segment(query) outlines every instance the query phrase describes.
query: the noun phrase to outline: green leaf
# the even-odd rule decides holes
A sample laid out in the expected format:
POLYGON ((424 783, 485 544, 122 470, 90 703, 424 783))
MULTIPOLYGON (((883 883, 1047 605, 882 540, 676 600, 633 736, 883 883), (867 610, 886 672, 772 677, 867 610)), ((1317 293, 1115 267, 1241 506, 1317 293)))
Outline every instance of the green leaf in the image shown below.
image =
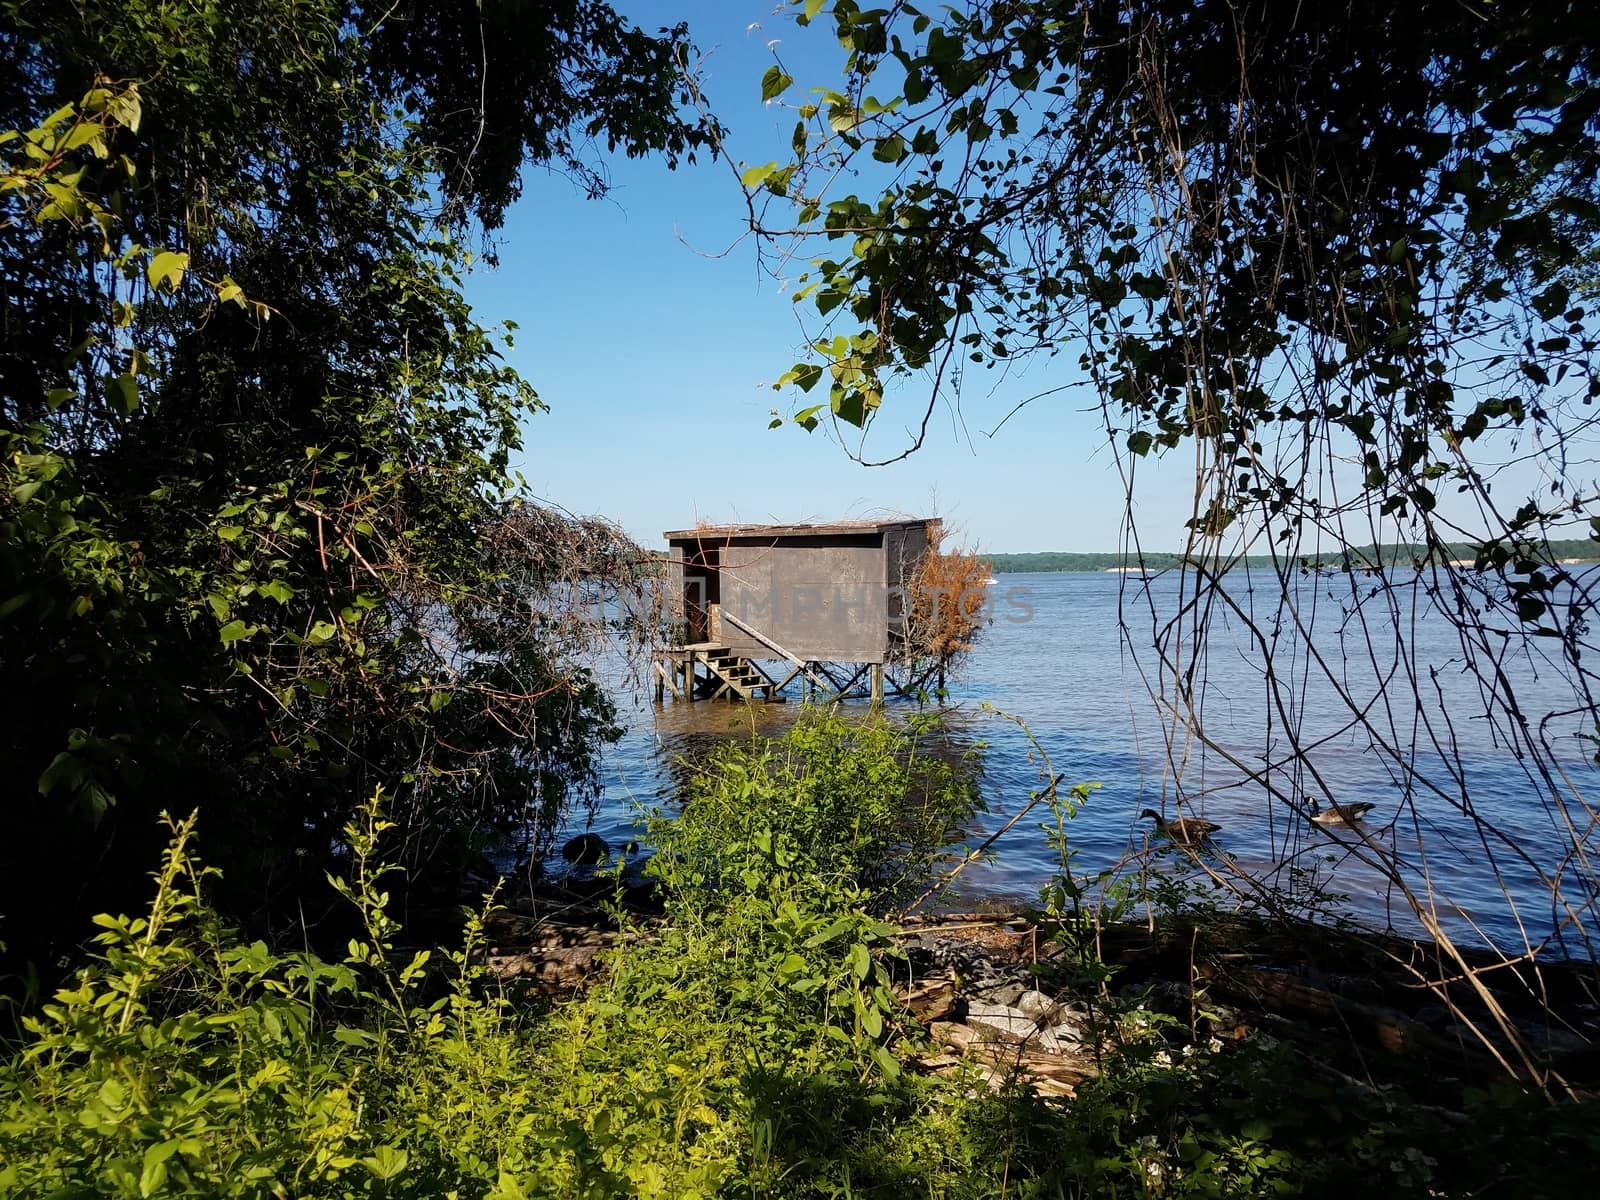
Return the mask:
POLYGON ((229 622, 219 630, 219 637, 224 647, 249 636, 251 631, 247 625, 241 620, 236 619, 229 622))
POLYGON ((125 416, 131 415, 138 409, 139 403, 137 382, 132 373, 124 373, 113 377, 108 377, 105 384, 106 397, 112 408, 125 416))
POLYGON ((793 84, 793 78, 775 65, 767 70, 763 76, 761 89, 763 101, 769 101, 780 95, 793 84))
POLYGON ((792 384, 797 386, 804 392, 810 392, 822 377, 822 368, 815 364, 798 364, 779 378, 776 387, 780 388, 792 384))
POLYGON ((410 1158, 406 1150, 390 1145, 385 1145, 377 1148, 373 1155, 360 1160, 376 1178, 386 1181, 396 1178, 404 1171, 410 1158))
POLYGON ((907 151, 904 139, 898 135, 894 135, 887 138, 879 139, 874 145, 873 156, 875 160, 887 163, 896 163, 906 156, 907 151))
POLYGON ((757 188, 765 182, 770 175, 777 171, 778 167, 777 162, 770 162, 763 165, 747 168, 740 176, 741 184, 745 187, 751 189, 757 188))
POLYGON ((849 104, 832 106, 829 111, 829 125, 837 133, 848 133, 853 130, 861 123, 862 115, 859 111, 849 104))
POLYGON ((839 418, 850 424, 859 428, 864 426, 869 411, 876 406, 870 402, 870 394, 858 388, 841 389, 836 388, 831 397, 832 410, 839 418))
POLYGON ((144 1153, 139 1188, 141 1197, 149 1197, 160 1189, 167 1179, 167 1160, 178 1150, 179 1143, 178 1139, 170 1139, 149 1146, 144 1153))
POLYGON ((852 928, 854 921, 850 916, 837 918, 822 930, 808 938, 804 944, 805 948, 815 948, 825 944, 835 939, 852 928))
POLYGON ((872 1053, 874 1061, 885 1078, 892 1081, 900 1076, 900 1064, 890 1052, 883 1046, 874 1046, 872 1053))
POLYGON ((789 183, 796 169, 791 165, 777 170, 770 173, 764 182, 766 189, 773 194, 781 197, 787 195, 789 183))
POLYGON ((49 796, 57 785, 64 783, 70 788, 77 786, 83 777, 82 768, 75 755, 68 751, 63 751, 58 753, 41 774, 37 781, 38 793, 42 796, 49 796))
POLYGON ((335 637, 337 630, 332 623, 325 621, 316 621, 307 636, 307 640, 315 644, 323 644, 335 637))
POLYGON ((1152 445, 1152 436, 1147 431, 1139 430, 1129 434, 1127 440, 1127 446, 1130 452, 1141 457, 1148 454, 1152 445))
POLYGON ((131 86, 112 97, 107 106, 108 115, 132 132, 137 134, 142 118, 142 104, 135 86, 131 86))
POLYGON ((189 254, 163 250, 153 256, 147 270, 147 274, 152 287, 158 290, 163 283, 167 284, 170 290, 176 291, 189 265, 189 254))
MULTIPOLYGON (((280 1059, 271 1059, 255 1072, 251 1077, 248 1084, 249 1090, 254 1091, 263 1087, 273 1087, 289 1080, 292 1076, 292 1071, 288 1064, 280 1059)), ((253 948, 260 947, 264 957, 264 948, 257 942, 253 948)))

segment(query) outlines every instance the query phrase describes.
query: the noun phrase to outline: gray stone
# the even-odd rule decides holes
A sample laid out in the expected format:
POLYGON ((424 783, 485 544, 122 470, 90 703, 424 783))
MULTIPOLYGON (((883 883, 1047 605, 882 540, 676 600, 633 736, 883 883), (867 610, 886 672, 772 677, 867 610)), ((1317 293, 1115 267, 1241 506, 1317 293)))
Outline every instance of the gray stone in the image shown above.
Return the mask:
POLYGON ((1052 1020, 1052 1029, 1058 1039, 1068 1042, 1084 1042, 1092 1040, 1093 1031, 1087 1014, 1063 1009, 1056 1013, 1052 1020))
POLYGON ((1003 982, 979 990, 976 995, 980 1001, 993 1005, 1014 1006, 1026 989, 1020 982, 1003 982))
POLYGON ((1015 1007, 1029 1017, 1051 1019, 1060 1007, 1056 1001, 1039 991, 1030 989, 1022 992, 1013 1003, 1015 1007))
POLYGON ((966 1021, 969 1026, 977 1030, 983 1040, 1018 1045, 1033 1043, 1050 1052, 1059 1052, 1060 1042, 1052 1030, 1041 1027, 1034 1018, 1008 1005, 975 1002, 968 1005, 966 1021))

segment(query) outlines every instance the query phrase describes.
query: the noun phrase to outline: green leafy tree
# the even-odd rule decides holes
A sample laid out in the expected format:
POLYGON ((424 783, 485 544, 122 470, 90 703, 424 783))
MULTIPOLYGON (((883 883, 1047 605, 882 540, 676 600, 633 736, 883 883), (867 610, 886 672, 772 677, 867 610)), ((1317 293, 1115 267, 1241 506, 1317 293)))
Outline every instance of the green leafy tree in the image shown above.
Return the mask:
POLYGON ((355 798, 381 783, 397 788, 395 847, 416 864, 496 830, 545 829, 570 792, 591 780, 596 742, 611 731, 610 707, 585 671, 539 636, 527 604, 553 578, 588 566, 527 542, 537 529, 506 471, 538 396, 502 359, 511 334, 482 327, 461 292, 474 231, 498 227, 526 162, 553 164, 604 188, 595 143, 678 160, 705 143, 711 128, 679 116, 674 85, 685 30, 641 33, 601 3, 122 2, 63 6, 8 0, 0 13, 0 371, 0 687, 8 800, 0 862, 0 937, 18 953, 41 951, 54 931, 40 909, 74 920, 86 905, 116 908, 143 871, 161 806, 203 803, 230 911, 256 916, 307 902, 355 798))

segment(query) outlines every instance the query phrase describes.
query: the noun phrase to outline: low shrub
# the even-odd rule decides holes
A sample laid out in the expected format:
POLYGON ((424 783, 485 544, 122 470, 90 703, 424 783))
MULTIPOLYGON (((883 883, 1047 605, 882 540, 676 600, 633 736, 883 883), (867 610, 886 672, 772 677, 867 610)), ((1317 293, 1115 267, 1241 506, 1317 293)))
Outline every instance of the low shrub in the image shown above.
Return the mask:
POLYGON ((938 730, 935 718, 915 717, 903 727, 881 718, 848 721, 836 713, 809 711, 781 738, 723 744, 690 776, 680 816, 656 815, 649 832, 658 851, 650 867, 679 913, 711 911, 725 906, 733 896, 769 892, 777 882, 803 878, 812 903, 823 908, 860 905, 882 913, 922 888, 948 855, 952 836, 978 811, 978 757, 971 750, 948 762, 926 748, 938 730))
POLYGON ((931 1078, 908 1067, 927 1047, 888 989, 895 930, 882 919, 891 898, 938 859, 947 824, 973 803, 961 769, 916 756, 914 733, 809 718, 789 740, 726 751, 694 786, 683 814, 652 821, 666 921, 634 929, 586 995, 538 1015, 508 1005, 479 967, 482 920, 469 918, 464 945, 448 954, 400 947, 376 849, 387 827, 374 800, 346 830, 351 872, 336 883, 359 915, 362 931, 337 963, 238 939, 203 904, 207 873, 193 859, 194 818, 175 824, 148 914, 99 918, 90 961, 35 1014, 0 1072, 0 1193, 7 1196, 432 1197, 697 1200, 714 1197, 946 1197, 958 1200, 1023 1197, 1341 1195, 1358 1186, 1385 1196, 1566 1195, 1595 1192, 1599 1146, 1591 1106, 1545 1107, 1518 1093, 1479 1098, 1459 1115, 1408 1104, 1402 1096, 1328 1079, 1294 1051, 1262 1038, 1231 1049, 1181 1044, 1177 1023, 1141 1011, 1117 1014, 1124 1042, 1070 1103, 1045 1102, 1015 1085, 995 1092, 965 1072, 931 1078))

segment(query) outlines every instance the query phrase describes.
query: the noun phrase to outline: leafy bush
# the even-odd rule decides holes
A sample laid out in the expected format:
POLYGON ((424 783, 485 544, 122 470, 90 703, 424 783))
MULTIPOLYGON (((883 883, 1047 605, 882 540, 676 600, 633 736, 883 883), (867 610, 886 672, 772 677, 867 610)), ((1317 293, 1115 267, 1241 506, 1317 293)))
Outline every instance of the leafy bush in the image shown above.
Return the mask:
POLYGON ((978 759, 969 751, 953 766, 925 751, 936 721, 917 717, 903 729, 885 720, 850 721, 835 713, 810 711, 783 738, 723 745, 691 776, 681 817, 653 822, 650 837, 660 849, 651 869, 679 903, 702 908, 725 903, 730 892, 751 893, 771 887, 771 880, 804 876, 812 885, 839 891, 819 901, 825 907, 846 898, 882 911, 927 881, 955 833, 978 809, 978 759))
POLYGON ((508 467, 541 400, 505 361, 512 331, 481 325, 463 293, 479 227, 499 224, 525 161, 558 163, 602 187, 589 156, 597 142, 674 161, 710 136, 678 109, 672 85, 685 30, 643 33, 599 0, 542 8, 337 0, 122 0, 74 5, 2 0, 0 13, 0 493, 0 717, 10 733, 2 766, 17 790, 0 838, 0 912, 14 957, 48 965, 94 911, 142 902, 158 812, 175 796, 207 795, 209 860, 227 869, 212 901, 259 930, 321 908, 327 855, 358 798, 385 785, 413 867, 509 827, 547 834, 568 797, 593 785, 596 747, 615 731, 612 705, 569 647, 528 616, 529 598, 547 595, 570 522, 526 519, 531 501, 508 467), (436 142, 468 117, 475 137, 436 142))
POLYGON ((471 919, 463 946, 448 955, 399 947, 378 850, 390 828, 372 801, 346 829, 350 869, 337 883, 362 928, 339 962, 239 939, 200 900, 209 876, 192 858, 194 818, 174 825, 149 912, 139 919, 99 917, 93 960, 26 1023, 26 1040, 0 1070, 0 1194, 33 1196, 436 1197, 699 1200, 703 1198, 1217 1196, 1333 1195, 1361 1186, 1392 1196, 1473 1196, 1489 1185, 1519 1195, 1587 1194, 1598 1156, 1591 1108, 1547 1109, 1516 1094, 1484 1099, 1463 1117, 1406 1105, 1401 1097, 1324 1079, 1293 1052, 1264 1039, 1229 1051, 1167 1044, 1176 1026, 1148 1013, 1123 1014, 1125 1044, 1068 1105, 1045 1102, 1014 1086, 995 1093, 962 1073, 935 1079, 903 1068, 924 1043, 886 989, 892 930, 872 913, 908 868, 886 869, 877 857, 929 863, 943 834, 932 814, 883 834, 867 818, 888 813, 881 795, 860 792, 854 817, 846 784, 864 779, 951 804, 971 793, 956 770, 907 755, 913 739, 886 727, 813 717, 788 740, 729 750, 700 782, 683 817, 655 820, 667 921, 632 929, 589 994, 538 1017, 509 1006, 475 965, 483 926, 471 919), (705 863, 719 864, 720 889, 707 885, 705 863))
POLYGON ((205 877, 190 854, 195 818, 174 825, 152 905, 142 918, 98 917, 94 959, 48 1005, 23 1021, 30 1039, 0 1076, 0 1187, 7 1195, 345 1195, 381 1191, 385 1182, 438 1157, 441 1148, 406 1101, 416 1088, 470 1057, 482 1059, 506 1028, 495 1007, 468 994, 467 954, 456 954, 456 984, 448 996, 426 1004, 420 994, 431 955, 419 951, 404 968, 390 966, 392 932, 370 855, 386 826, 369 807, 365 824, 348 829, 357 858, 355 883, 345 887, 366 918, 366 935, 351 941, 346 961, 331 964, 310 953, 278 953, 232 936, 198 898, 205 877))

